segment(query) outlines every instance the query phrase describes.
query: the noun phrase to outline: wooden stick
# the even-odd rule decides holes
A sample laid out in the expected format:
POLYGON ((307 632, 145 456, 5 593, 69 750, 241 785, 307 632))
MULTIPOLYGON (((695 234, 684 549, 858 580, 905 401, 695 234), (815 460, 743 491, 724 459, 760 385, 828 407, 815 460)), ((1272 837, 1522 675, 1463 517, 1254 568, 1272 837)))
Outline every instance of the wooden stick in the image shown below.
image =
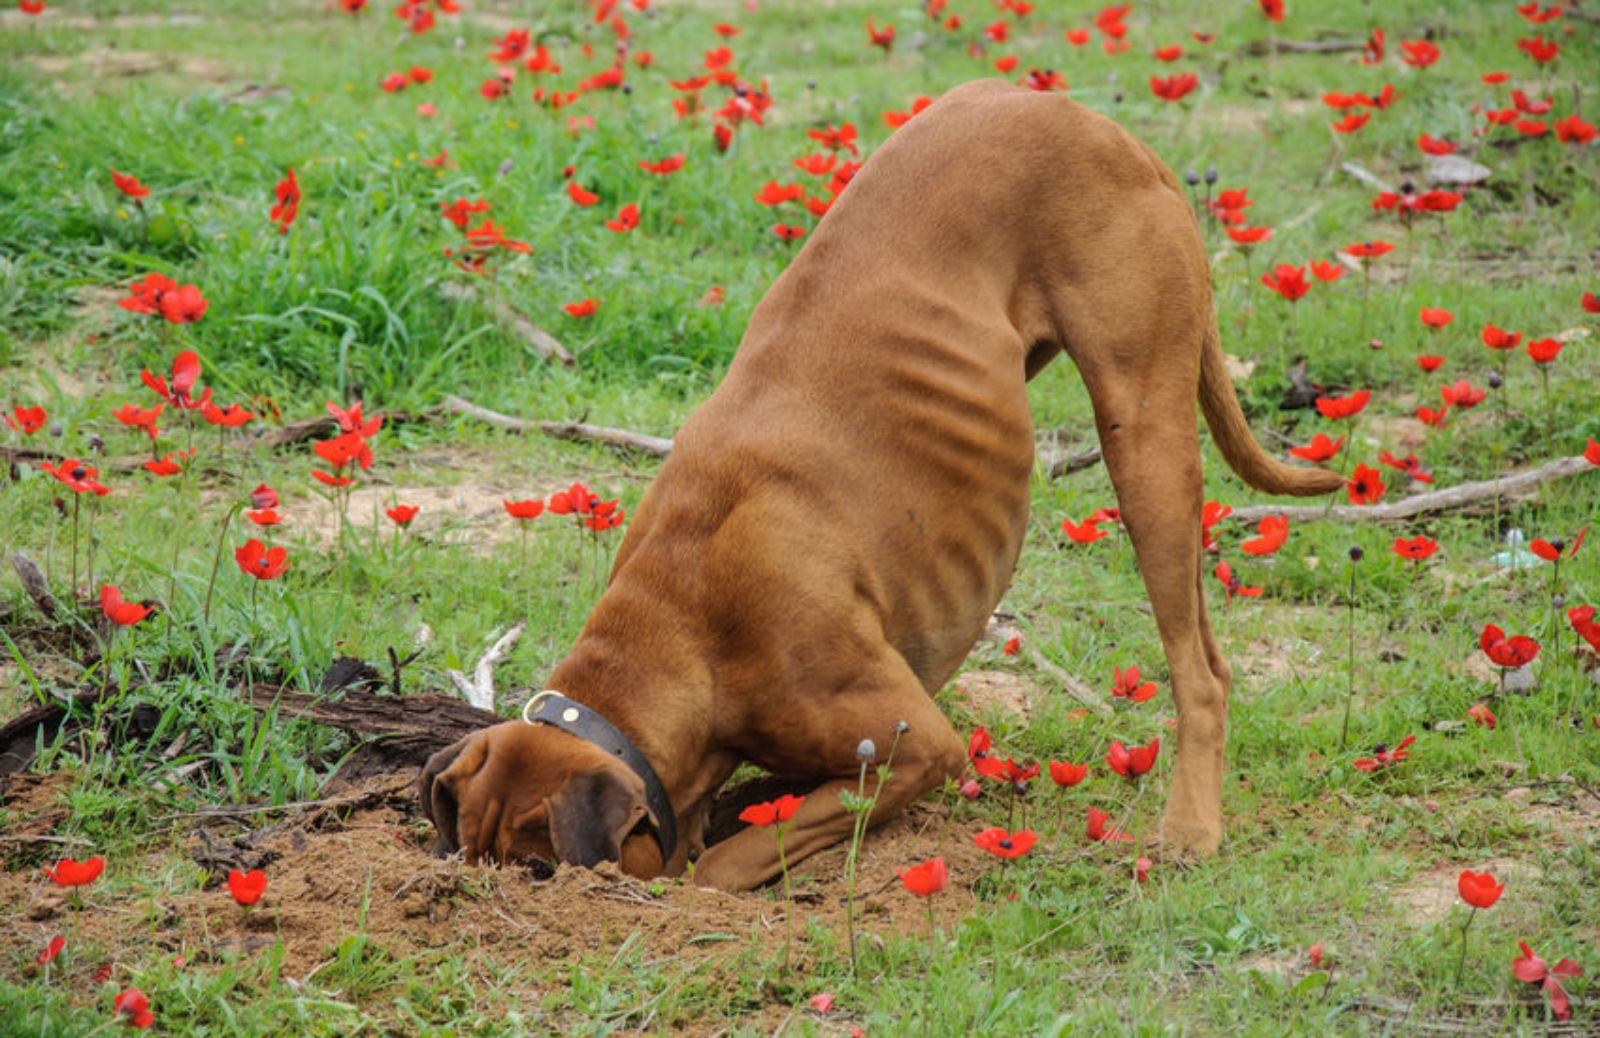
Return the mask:
POLYGON ((37 565, 24 552, 18 551, 12 554, 12 566, 27 593, 36 606, 46 618, 52 619, 56 617, 57 606, 44 574, 37 565))
POLYGON ((567 369, 575 369, 577 365, 575 358, 560 341, 538 326, 508 303, 492 296, 481 299, 471 286, 446 281, 439 286, 439 293, 449 301, 466 303, 481 301, 499 323, 508 329, 547 362, 554 362, 567 369))
POLYGON ((1234 54, 1238 56, 1263 57, 1270 53, 1291 54, 1335 54, 1364 51, 1366 45, 1364 40, 1324 40, 1304 41, 1273 39, 1269 40, 1255 40, 1234 54))
POLYGON ((488 410, 457 396, 446 394, 441 405, 446 412, 472 418, 494 427, 513 432, 536 432, 560 439, 584 442, 596 442, 656 457, 664 457, 672 450, 673 440, 625 430, 576 422, 539 421, 522 419, 488 410))
POLYGON ((1496 479, 1461 484, 1441 490, 1412 495, 1386 504, 1367 506, 1340 505, 1329 508, 1325 505, 1286 506, 1266 505, 1236 509, 1229 518, 1244 523, 1254 523, 1265 517, 1281 515, 1298 522, 1322 521, 1349 522, 1397 522, 1423 515, 1433 515, 1457 511, 1499 495, 1508 497, 1529 491, 1545 483, 1591 471, 1600 471, 1582 456, 1557 459, 1534 469, 1496 479))
POLYGON ((493 680, 493 668, 503 660, 525 631, 527 624, 519 622, 499 637, 478 660, 471 681, 460 671, 448 670, 447 675, 473 707, 486 711, 493 711, 495 704, 495 692, 493 680))
POLYGON ((1088 708, 1101 715, 1108 715, 1112 713, 1112 709, 1104 697, 1067 672, 1030 645, 1026 647, 1028 658, 1033 665, 1056 681, 1068 694, 1088 708))

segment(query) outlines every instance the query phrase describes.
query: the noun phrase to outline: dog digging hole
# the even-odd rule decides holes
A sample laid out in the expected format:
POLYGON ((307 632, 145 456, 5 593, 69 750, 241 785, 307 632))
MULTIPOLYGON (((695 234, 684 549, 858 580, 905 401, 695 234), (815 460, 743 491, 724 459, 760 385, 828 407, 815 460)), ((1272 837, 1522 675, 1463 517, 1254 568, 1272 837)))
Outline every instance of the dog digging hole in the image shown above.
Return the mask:
MULTIPOLYGON (((152 894, 140 883, 195 867, 184 846, 171 846, 132 858, 84 894, 84 907, 69 923, 65 901, 36 866, 66 851, 51 844, 24 857, 14 854, 0 874, 0 912, 17 921, 18 938, 41 947, 70 924, 83 948, 103 949, 114 962, 150 942, 191 964, 217 962, 241 951, 254 954, 281 936, 286 976, 302 979, 337 955, 342 942, 359 933, 391 960, 432 953, 566 960, 615 954, 631 933, 641 933, 647 957, 667 955, 697 964, 758 943, 774 953, 785 940, 781 883, 740 896, 694 886, 688 879, 636 880, 605 864, 593 871, 564 865, 544 882, 522 867, 477 867, 429 856, 433 833, 406 809, 382 806, 353 813, 326 831, 306 831, 301 823, 283 828, 247 852, 268 857, 269 888, 262 904, 248 914, 232 903, 224 886, 152 894)), ((951 883, 933 902, 939 926, 951 928, 975 906, 974 883, 997 867, 940 805, 923 803, 868 836, 857 865, 857 934, 866 942, 926 930, 926 905, 902 889, 896 871, 942 854, 949 864, 951 883)), ((846 921, 845 845, 806 858, 793 871, 797 934, 818 926, 844 939, 846 921)), ((6 808, 17 815, 47 811, 62 783, 48 778, 13 783, 23 794, 6 808)), ((212 847, 226 848, 228 835, 212 827, 212 847)), ((804 939, 795 944, 795 955, 805 960, 804 939)))

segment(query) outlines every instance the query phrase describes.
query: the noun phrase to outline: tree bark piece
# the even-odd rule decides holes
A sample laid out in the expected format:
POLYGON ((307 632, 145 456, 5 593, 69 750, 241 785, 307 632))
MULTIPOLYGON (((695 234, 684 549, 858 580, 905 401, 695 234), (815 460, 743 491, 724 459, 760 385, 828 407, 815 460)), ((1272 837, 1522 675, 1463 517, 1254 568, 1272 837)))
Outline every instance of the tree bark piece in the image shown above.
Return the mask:
POLYGON ((475 419, 502 430, 514 432, 538 432, 555 438, 583 442, 595 442, 656 457, 663 457, 671 452, 673 440, 625 430, 582 423, 528 420, 506 415, 483 408, 460 397, 446 394, 441 405, 447 412, 475 419))
POLYGON ((491 296, 480 299, 479 295, 471 286, 449 282, 439 285, 439 293, 450 301, 468 303, 476 301, 481 302, 501 325, 507 328, 545 361, 556 363, 569 370, 577 368, 576 360, 563 344, 508 303, 491 296))
POLYGON ((25 553, 18 551, 12 554, 12 566, 28 595, 38 609, 46 618, 53 619, 56 615, 57 607, 44 573, 40 569, 25 553))
POLYGON ((1582 456, 1557 459, 1534 469, 1494 479, 1461 484, 1445 489, 1412 495, 1386 504, 1366 506, 1341 505, 1253 506, 1233 510, 1230 518, 1243 523, 1254 523, 1268 516, 1284 516, 1295 522, 1329 521, 1345 523, 1354 522, 1398 522, 1424 515, 1434 515, 1463 510, 1498 495, 1508 498, 1528 492, 1546 483, 1591 471, 1600 471, 1582 456))

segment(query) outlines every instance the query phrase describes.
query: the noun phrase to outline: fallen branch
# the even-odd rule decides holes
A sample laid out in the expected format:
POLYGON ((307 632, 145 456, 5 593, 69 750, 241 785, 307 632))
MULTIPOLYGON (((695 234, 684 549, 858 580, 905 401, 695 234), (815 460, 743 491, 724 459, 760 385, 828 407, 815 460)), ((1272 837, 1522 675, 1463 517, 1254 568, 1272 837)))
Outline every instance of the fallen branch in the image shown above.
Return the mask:
POLYGON ((1360 164, 1350 161, 1340 162, 1340 169, 1365 184, 1381 192, 1391 192, 1395 190, 1393 186, 1360 164))
POLYGON ((1285 54, 1335 54, 1357 52, 1365 49, 1365 41, 1343 39, 1303 41, 1281 39, 1259 40, 1252 41, 1243 48, 1235 52, 1235 56, 1263 57, 1270 53, 1285 54))
POLYGON ((664 457, 672 450, 673 440, 630 431, 575 422, 536 421, 521 419, 491 411, 454 395, 446 395, 441 403, 446 412, 472 418, 499 429, 515 432, 536 432, 560 439, 584 442, 596 442, 656 457, 664 457))
POLYGON ((1085 451, 1057 458, 1049 462, 1047 478, 1052 479, 1071 474, 1093 466, 1102 460, 1102 451, 1096 446, 1085 451))
POLYGON ((499 637, 480 658, 475 666, 473 678, 469 680, 461 671, 448 670, 447 675, 473 707, 486 711, 493 711, 495 704, 495 691, 493 681, 493 668, 503 660, 525 631, 527 625, 519 622, 499 637))
POLYGON ((1086 707, 1101 715, 1110 715, 1113 711, 1105 698, 1053 662, 1037 649, 1030 645, 1025 647, 1028 659, 1035 667, 1046 674, 1061 686, 1063 690, 1086 707))
POLYGON ((480 301, 498 321, 538 354, 543 361, 557 363, 564 368, 576 369, 576 360, 561 342, 539 327, 508 303, 492 296, 479 300, 478 295, 471 286, 450 282, 439 284, 439 292, 447 300, 466 303, 480 301))
POLYGON ((1284 516, 1293 521, 1303 522, 1324 520, 1338 522, 1392 522, 1410 519, 1420 515, 1433 515, 1458 511, 1496 496, 1511 497, 1534 489, 1546 483, 1590 471, 1600 471, 1582 456, 1557 459, 1534 469, 1496 479, 1462 484, 1441 490, 1412 495, 1387 504, 1368 506, 1339 505, 1331 508, 1324 505, 1280 506, 1254 506, 1236 509, 1230 518, 1243 523, 1254 523, 1268 516, 1284 516))

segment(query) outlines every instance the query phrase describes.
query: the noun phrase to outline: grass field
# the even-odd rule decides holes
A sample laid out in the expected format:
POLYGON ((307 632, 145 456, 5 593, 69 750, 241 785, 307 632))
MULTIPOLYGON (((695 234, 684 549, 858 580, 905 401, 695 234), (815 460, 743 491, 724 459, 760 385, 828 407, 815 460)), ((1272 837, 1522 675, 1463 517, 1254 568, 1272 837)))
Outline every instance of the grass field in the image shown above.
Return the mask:
MULTIPOLYGON (((1567 614, 1600 601, 1600 547, 1577 543, 1600 504, 1600 348, 1600 151, 1585 120, 1600 121, 1600 11, 1589 1, 1537 25, 1510 2, 1288 3, 1281 22, 1244 0, 1135 5, 1118 18, 1081 4, 855 2, 626 0, 597 22, 592 3, 416 2, 417 33, 386 4, 54 0, 40 13, 0 12, 0 450, 0 549, 35 560, 55 597, 48 617, 11 571, 0 582, 0 721, 77 696, 66 723, 0 742, 0 1035, 81 1035, 133 1022, 112 1001, 137 987, 162 1033, 251 1034, 1595 1034, 1600 931, 1600 630, 1567 614), (998 625, 939 699, 963 732, 983 724, 1001 757, 1093 764, 1071 789, 1039 776, 1020 808, 993 782, 971 800, 952 787, 867 839, 859 862, 856 967, 847 934, 843 848, 799 864, 792 907, 780 887, 742 896, 564 867, 554 877, 433 860, 407 771, 328 786, 359 743, 346 733, 251 705, 263 689, 312 694, 337 656, 370 661, 407 694, 443 693, 513 621, 529 627, 495 675, 507 717, 563 656, 597 597, 620 530, 586 531, 551 513, 519 526, 500 501, 547 498, 578 480, 630 513, 657 467, 649 455, 498 430, 440 407, 450 394, 503 414, 670 436, 725 371, 753 306, 803 244, 774 232, 826 220, 796 201, 762 204, 764 185, 800 184, 819 209, 893 131, 884 115, 999 69, 1011 80, 1060 72, 1068 96, 1121 122, 1191 183, 1237 390, 1259 438, 1275 455, 1320 433, 1345 439, 1330 467, 1371 466, 1392 501, 1592 454, 1542 486, 1402 519, 1295 517, 1276 551, 1252 554, 1257 524, 1220 519, 1206 570, 1226 561, 1250 597, 1209 579, 1211 616, 1234 670, 1222 854, 1196 865, 1155 859, 1137 881, 1171 772, 1171 687, 1130 544, 1113 520, 1079 545, 1061 527, 1117 503, 1098 463, 1052 476, 1051 463, 1095 446, 1089 402, 1070 363, 1053 364, 1029 388, 1041 445, 1028 542, 998 625), (161 402, 141 380, 191 350, 215 399, 256 416, 232 430, 169 401, 153 435, 113 414, 161 402), (386 420, 342 491, 311 478, 335 429, 296 425, 357 401, 386 420), (199 288, 205 312, 183 323, 118 306, 151 273, 199 288), (1117 778, 1102 761, 1111 739, 1141 745, 1161 735, 1165 748, 1139 785, 1117 778), (1480 645, 1486 624, 1539 641, 1538 657, 1506 678, 1480 645), (972 843, 993 825, 1032 828, 1038 845, 1004 864, 972 843), (250 537, 288 550, 282 575, 253 581, 232 555, 250 537), (95 854, 107 867, 93 884, 63 893, 39 867, 95 854), (950 883, 925 906, 895 874, 940 855, 950 883), (1374 207, 1384 190, 1460 192, 1451 212, 1374 207), (102 583, 159 608, 128 628, 102 614, 102 583), (66 457, 94 466, 110 494, 77 493, 45 468, 66 457), (1475 913, 1457 895, 1461 870, 1492 873, 1505 894, 1475 913), (252 912, 234 905, 225 875, 261 867, 270 885, 252 912), (240 513, 258 483, 276 488, 281 525, 255 528, 240 513), (1429 426, 1416 416, 1464 381, 1487 396, 1429 426), (1520 940, 1562 972, 1544 989, 1512 971, 1520 940), (1158 692, 1140 704, 1111 696, 1113 669, 1134 665, 1158 692), (1301 268, 1310 290, 1293 302, 1261 281, 1281 263, 1301 268), (1325 419, 1312 401, 1366 390, 1371 400, 1354 418, 1325 419), (301 197, 285 232, 268 215, 291 168, 301 197), (516 247, 461 248, 486 218, 516 247), (1396 557, 1393 542, 1422 536, 1439 547, 1420 562, 1396 557), (571 352, 570 367, 545 359, 529 321, 571 352), (456 199, 489 203, 459 228, 440 215, 456 199), (1149 82, 1189 73, 1193 90, 1169 102, 1149 82), (1092 807, 1130 840, 1086 837, 1092 807), (1458 145, 1453 165, 1419 149, 1422 134, 1458 145), (489 61, 514 30, 531 30, 525 53, 489 61), (1487 326, 1522 333, 1514 349, 1489 349, 1487 326), (1241 248, 1228 228, 1271 228, 1267 240, 1241 248), (1557 566, 1528 550, 1540 538, 1569 552, 1557 566), (896 30, 891 49, 871 45, 867 21, 896 30), (162 478, 141 464, 171 454, 180 472, 162 478), (1411 737, 1405 760, 1362 769, 1411 737), (1378 240, 1394 251, 1362 259, 1350 247, 1378 240), (382 512, 420 505, 407 528, 382 512), (149 189, 129 198, 113 169, 149 189), (608 229, 633 203, 637 227, 608 229)), ((1277 502, 1246 489, 1207 445, 1207 497, 1237 509, 1277 502)))

